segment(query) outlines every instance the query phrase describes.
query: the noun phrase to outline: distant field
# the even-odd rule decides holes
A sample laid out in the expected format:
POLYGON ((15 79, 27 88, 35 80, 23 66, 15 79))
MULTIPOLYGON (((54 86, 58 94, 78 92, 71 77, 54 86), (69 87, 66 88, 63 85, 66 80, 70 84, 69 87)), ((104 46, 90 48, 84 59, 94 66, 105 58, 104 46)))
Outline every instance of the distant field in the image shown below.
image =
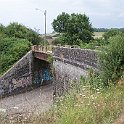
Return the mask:
MULTIPOLYGON (((60 35, 57 33, 49 33, 51 34, 47 34, 46 39, 47 37, 47 41, 51 44, 52 41, 60 35)), ((101 38, 105 32, 94 32, 94 38, 101 38)), ((44 35, 40 36, 43 38, 44 38, 44 35)))
POLYGON ((105 32, 94 32, 94 36, 95 34, 94 38, 98 38, 102 37, 105 32))
MULTIPOLYGON (((94 32, 94 36, 95 34, 94 38, 98 38, 102 37, 105 32, 94 32)), ((53 37, 55 36, 56 38, 57 34, 58 33, 52 33, 50 34, 47 35, 53 37)))

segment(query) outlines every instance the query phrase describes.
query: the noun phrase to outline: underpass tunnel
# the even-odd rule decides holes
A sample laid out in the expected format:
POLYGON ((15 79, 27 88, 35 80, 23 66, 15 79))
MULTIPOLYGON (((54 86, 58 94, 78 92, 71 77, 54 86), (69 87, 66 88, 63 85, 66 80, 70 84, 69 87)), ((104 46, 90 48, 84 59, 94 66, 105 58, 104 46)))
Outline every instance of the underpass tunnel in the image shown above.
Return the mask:
POLYGON ((48 85, 48 84, 52 83, 52 72, 50 63, 46 61, 35 58, 34 57, 33 68, 33 84, 36 86, 48 85))

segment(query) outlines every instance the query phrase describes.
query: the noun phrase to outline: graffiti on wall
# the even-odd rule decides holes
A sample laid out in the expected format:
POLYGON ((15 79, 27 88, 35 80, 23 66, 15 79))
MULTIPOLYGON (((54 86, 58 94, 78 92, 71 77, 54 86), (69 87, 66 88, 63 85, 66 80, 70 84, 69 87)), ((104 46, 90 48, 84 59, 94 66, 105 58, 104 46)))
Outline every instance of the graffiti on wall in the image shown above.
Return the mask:
POLYGON ((42 70, 38 71, 35 72, 34 81, 35 84, 42 85, 44 81, 50 81, 52 78, 49 70, 47 69, 40 69, 42 70))
POLYGON ((48 81, 52 79, 52 76, 51 78, 50 73, 48 69, 45 69, 43 75, 43 80, 48 81))
POLYGON ((34 79, 34 83, 40 85, 42 85, 43 81, 43 77, 42 79, 43 75, 42 77, 42 71, 36 71, 35 74, 34 78, 35 77, 34 79))

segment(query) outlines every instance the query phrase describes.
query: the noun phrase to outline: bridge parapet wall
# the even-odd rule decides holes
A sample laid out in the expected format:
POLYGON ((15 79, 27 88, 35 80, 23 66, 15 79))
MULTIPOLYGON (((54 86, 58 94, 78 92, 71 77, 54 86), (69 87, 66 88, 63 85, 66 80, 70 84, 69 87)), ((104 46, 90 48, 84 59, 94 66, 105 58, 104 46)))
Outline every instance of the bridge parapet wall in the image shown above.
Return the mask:
POLYGON ((91 67, 92 68, 96 70, 98 69, 97 62, 97 56, 96 51, 87 49, 72 48, 60 47, 54 47, 53 52, 53 56, 55 59, 56 60, 62 61, 66 63, 72 64, 73 65, 78 66, 86 70, 91 67))
POLYGON ((70 81, 79 81, 81 76, 86 77, 88 76, 88 69, 92 68, 93 70, 97 72, 98 70, 97 59, 97 55, 96 51, 92 50, 84 49, 75 48, 59 47, 54 47, 53 50, 53 54, 54 60, 53 64, 55 71, 54 92, 55 90, 54 94, 59 96, 63 94, 63 93, 69 89, 70 85, 70 81))
POLYGON ((51 45, 45 46, 39 45, 35 45, 33 46, 32 47, 32 51, 35 52, 43 52, 47 53, 48 52, 49 53, 50 52, 51 54, 53 46, 51 45))

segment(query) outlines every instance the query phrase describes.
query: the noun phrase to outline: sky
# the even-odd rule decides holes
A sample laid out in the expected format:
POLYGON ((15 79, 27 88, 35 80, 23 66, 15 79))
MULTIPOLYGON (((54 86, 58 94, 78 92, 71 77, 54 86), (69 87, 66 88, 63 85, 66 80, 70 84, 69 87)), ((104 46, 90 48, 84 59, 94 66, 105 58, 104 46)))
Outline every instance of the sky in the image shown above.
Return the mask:
POLYGON ((11 22, 17 22, 22 24, 28 27, 33 29, 42 34, 44 33, 44 12, 46 9, 47 13, 47 33, 51 33, 53 30, 51 24, 56 17, 63 12, 69 13, 69 14, 73 13, 77 13, 84 14, 84 13, 88 16, 93 27, 100 28, 119 28, 124 27, 124 8, 123 10, 124 4, 124 0, 0 0, 0 23, 1 23, 6 26, 7 25, 11 22), (37 8, 41 10, 41 11, 35 9, 37 8))

